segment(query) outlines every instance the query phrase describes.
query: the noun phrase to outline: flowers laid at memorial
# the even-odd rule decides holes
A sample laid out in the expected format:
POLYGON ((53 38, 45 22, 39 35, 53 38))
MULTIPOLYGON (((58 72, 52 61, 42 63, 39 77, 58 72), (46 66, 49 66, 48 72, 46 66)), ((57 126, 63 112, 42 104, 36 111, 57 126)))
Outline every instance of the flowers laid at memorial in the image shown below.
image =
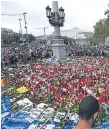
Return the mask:
POLYGON ((83 97, 87 95, 91 95, 97 98, 100 104, 102 111, 99 115, 96 122, 95 126, 99 127, 101 129, 109 125, 109 118, 108 120, 109 112, 109 58, 104 58, 85 57, 76 59, 64 61, 60 60, 61 61, 52 61, 48 63, 46 60, 34 63, 30 63, 26 65, 17 65, 12 68, 5 68, 2 72, 1 81, 2 91, 2 100, 1 104, 2 114, 2 129, 13 128, 27 129, 27 128, 31 129, 37 126, 49 129, 50 128, 55 128, 64 126, 65 129, 69 129, 74 127, 77 123, 79 119, 77 113, 78 115, 78 106, 83 97))

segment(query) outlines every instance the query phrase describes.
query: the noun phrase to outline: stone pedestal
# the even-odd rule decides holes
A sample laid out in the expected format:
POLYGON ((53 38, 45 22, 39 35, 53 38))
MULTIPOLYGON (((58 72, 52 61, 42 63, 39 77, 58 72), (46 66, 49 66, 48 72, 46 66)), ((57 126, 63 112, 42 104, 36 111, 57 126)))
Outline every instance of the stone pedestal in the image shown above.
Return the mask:
POLYGON ((61 37, 56 37, 52 39, 52 45, 51 45, 53 52, 53 56, 54 56, 58 59, 66 59, 66 54, 65 50, 66 46, 64 43, 64 39, 61 39, 61 37))

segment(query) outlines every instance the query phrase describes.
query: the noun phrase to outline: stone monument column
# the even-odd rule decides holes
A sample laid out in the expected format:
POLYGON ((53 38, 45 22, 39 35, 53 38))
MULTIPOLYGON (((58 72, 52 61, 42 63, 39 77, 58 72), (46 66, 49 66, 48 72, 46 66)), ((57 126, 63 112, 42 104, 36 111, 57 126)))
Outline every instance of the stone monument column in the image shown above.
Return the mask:
MULTIPOLYGON (((51 44, 53 52, 53 56, 54 56, 58 59, 66 59, 66 53, 65 49, 66 47, 64 43, 64 38, 63 40, 60 34, 60 26, 63 26, 64 18, 65 14, 64 13, 64 9, 62 9, 62 6, 59 10, 58 7, 58 1, 52 1, 52 10, 51 15, 47 16, 49 19, 50 24, 53 26, 54 26, 54 35, 52 41, 52 46, 51 44)), ((49 9, 47 10, 51 11, 51 7, 50 9, 49 6, 46 8, 46 10, 49 9)), ((50 14, 50 12, 48 13, 50 14)))

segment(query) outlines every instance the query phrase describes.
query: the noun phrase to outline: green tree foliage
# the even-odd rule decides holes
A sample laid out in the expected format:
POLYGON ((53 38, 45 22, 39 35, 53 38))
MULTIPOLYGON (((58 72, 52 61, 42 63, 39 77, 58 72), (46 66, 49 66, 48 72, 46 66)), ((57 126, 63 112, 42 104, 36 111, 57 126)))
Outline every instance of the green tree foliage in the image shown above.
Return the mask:
POLYGON ((94 27, 94 36, 92 37, 92 41, 96 42, 94 43, 98 43, 102 42, 102 44, 105 40, 105 38, 109 36, 109 24, 107 20, 105 19, 102 20, 102 18, 99 22, 98 21, 94 27))
POLYGON ((3 43, 7 44, 13 41, 14 40, 13 37, 15 33, 10 29, 2 28, 1 29, 1 39, 3 43))
POLYGON ((75 40, 71 38, 69 38, 66 36, 62 36, 63 40, 64 38, 64 42, 67 46, 68 44, 73 45, 71 44, 75 43, 75 40))
POLYGON ((109 36, 109 10, 107 10, 106 12, 105 10, 105 15, 107 15, 107 18, 103 19, 100 19, 96 24, 94 27, 94 34, 92 38, 91 36, 91 40, 96 44, 103 43, 105 42, 105 38, 109 36))
MULTIPOLYGON (((10 43, 15 42, 20 43, 21 34, 19 33, 15 33, 13 30, 5 28, 1 28, 1 37, 2 43, 7 44, 12 44, 10 43)), ((31 42, 35 40, 35 38, 32 34, 28 34, 29 43, 30 42, 31 42)), ((23 38, 26 38, 26 34, 25 35, 24 33, 23 38)))
MULTIPOLYGON (((29 43, 30 42, 31 42, 35 40, 35 38, 32 34, 28 34, 29 43)), ((27 35, 25 34, 22 36, 25 38, 27 38, 27 35)))
MULTIPOLYGON (((107 20, 109 20, 109 9, 108 9, 107 9, 104 14, 105 15, 107 16, 107 20)), ((109 8, 109 4, 108 7, 109 8)))

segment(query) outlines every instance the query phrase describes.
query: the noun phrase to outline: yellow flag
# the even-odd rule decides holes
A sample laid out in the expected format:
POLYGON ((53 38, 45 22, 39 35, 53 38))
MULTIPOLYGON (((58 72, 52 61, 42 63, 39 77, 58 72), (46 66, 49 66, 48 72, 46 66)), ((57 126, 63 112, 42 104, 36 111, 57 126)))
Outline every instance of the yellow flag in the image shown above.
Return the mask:
POLYGON ((25 93, 29 90, 24 86, 21 87, 16 89, 17 92, 21 94, 24 93, 25 93))

